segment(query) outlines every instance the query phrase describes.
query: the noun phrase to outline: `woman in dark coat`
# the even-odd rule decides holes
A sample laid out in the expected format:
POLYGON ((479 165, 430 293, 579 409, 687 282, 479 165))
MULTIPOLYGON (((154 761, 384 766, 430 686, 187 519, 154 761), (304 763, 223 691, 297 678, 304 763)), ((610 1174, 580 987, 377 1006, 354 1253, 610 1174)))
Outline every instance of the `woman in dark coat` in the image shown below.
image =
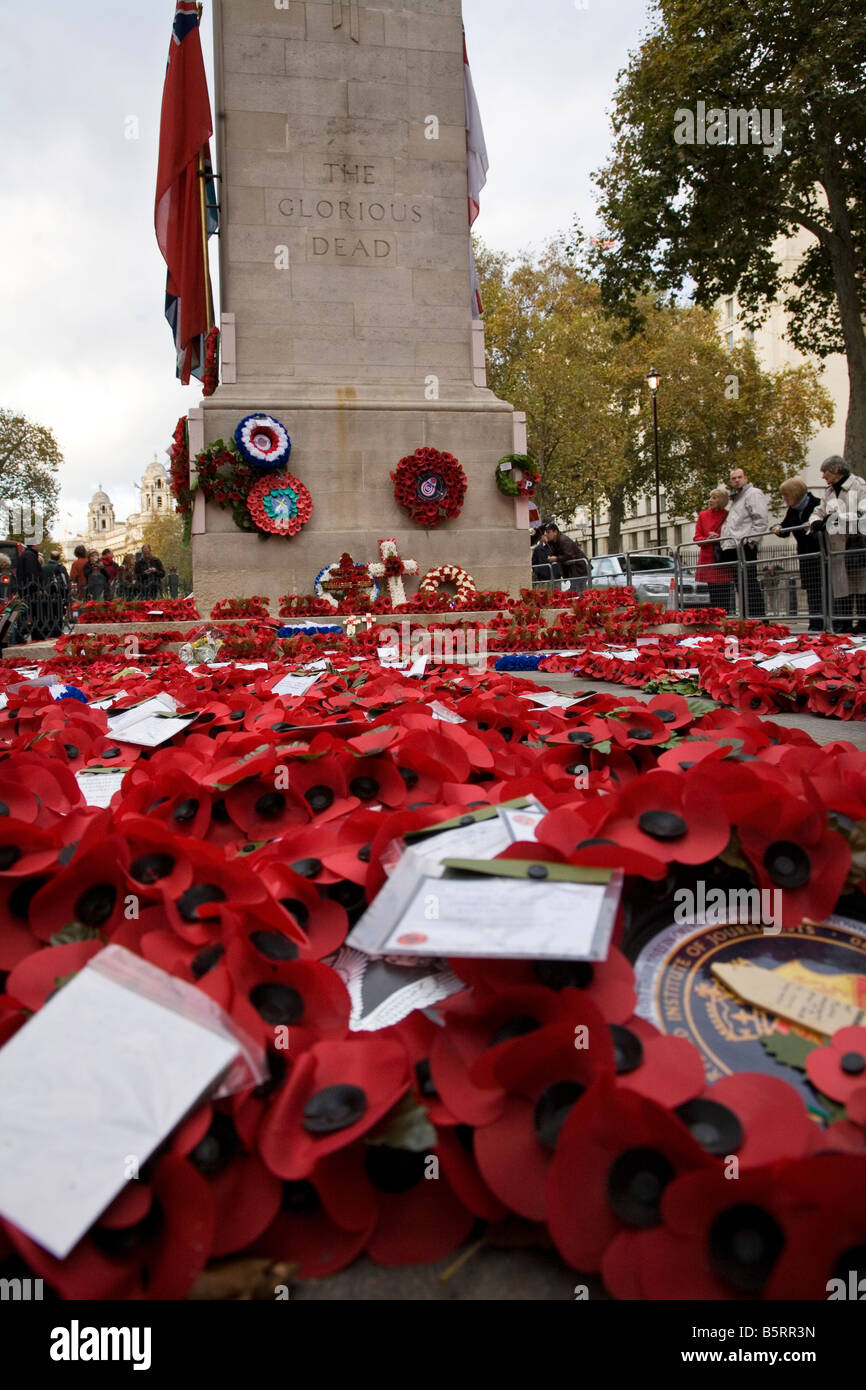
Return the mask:
POLYGON ((820 542, 817 534, 802 529, 808 521, 813 511, 819 504, 819 499, 809 491, 799 478, 784 480, 779 490, 788 510, 780 524, 772 528, 775 533, 781 536, 793 535, 797 549, 801 583, 806 595, 809 615, 809 630, 818 631, 823 630, 820 566, 820 542))

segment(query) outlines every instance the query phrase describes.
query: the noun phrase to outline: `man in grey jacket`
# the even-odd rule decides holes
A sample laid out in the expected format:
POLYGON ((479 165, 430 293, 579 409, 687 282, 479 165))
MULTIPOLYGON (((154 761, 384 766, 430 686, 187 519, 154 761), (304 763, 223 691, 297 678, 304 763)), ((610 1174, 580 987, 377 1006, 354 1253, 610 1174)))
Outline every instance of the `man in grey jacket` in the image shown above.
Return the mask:
POLYGON ((765 616, 764 599, 757 578, 758 542, 748 538, 769 531, 768 505, 764 493, 749 482, 742 468, 734 468, 730 474, 731 496, 727 516, 720 533, 721 550, 735 552, 737 541, 742 543, 745 567, 746 617, 765 616))

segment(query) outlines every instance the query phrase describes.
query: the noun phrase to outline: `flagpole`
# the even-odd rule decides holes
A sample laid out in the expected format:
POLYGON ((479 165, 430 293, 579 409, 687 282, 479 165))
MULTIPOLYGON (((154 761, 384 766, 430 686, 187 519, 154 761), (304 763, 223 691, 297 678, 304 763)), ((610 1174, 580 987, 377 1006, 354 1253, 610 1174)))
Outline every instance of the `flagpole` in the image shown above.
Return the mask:
MULTIPOLYGON (((204 154, 204 147, 198 154, 198 171, 200 202, 200 215, 203 263, 206 304, 207 333, 214 327, 213 299, 208 251, 207 216, 207 184, 204 154)), ((196 7, 200 27, 203 8, 203 4, 199 2, 196 7)))

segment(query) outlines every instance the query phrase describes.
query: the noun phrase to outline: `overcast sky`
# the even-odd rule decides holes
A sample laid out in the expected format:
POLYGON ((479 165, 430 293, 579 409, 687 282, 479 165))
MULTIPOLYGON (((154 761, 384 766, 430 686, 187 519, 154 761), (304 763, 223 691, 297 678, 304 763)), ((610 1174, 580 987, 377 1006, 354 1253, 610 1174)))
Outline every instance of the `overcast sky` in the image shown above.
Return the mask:
MULTIPOLYGON (((201 400, 198 386, 181 387, 174 378, 172 340, 163 316, 165 271, 153 234, 153 204, 161 94, 174 2, 166 0, 0 0, 0 403, 54 428, 65 459, 57 536, 81 530, 89 498, 100 481, 111 494, 119 519, 138 508, 134 482, 156 453, 162 461, 178 416, 201 400)), ((512 251, 538 246, 578 216, 591 228, 595 203, 589 174, 605 160, 610 138, 608 112, 616 78, 647 25, 647 0, 466 0, 463 4, 468 49, 490 156, 490 172, 476 229, 491 247, 512 251)), ((210 63, 210 23, 206 3, 202 37, 210 63)))

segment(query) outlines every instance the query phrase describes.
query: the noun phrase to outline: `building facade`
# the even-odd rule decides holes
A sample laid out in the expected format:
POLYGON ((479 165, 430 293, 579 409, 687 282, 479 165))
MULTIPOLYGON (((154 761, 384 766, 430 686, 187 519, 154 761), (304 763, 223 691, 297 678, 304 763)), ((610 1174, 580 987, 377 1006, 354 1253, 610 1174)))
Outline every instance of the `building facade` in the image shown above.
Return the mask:
POLYGON ((144 529, 151 520, 172 509, 172 501, 167 470, 154 454, 154 460, 147 466, 137 487, 140 491, 140 510, 130 515, 123 521, 118 521, 110 496, 100 485, 88 504, 87 527, 83 535, 65 539, 63 545, 65 559, 70 560, 77 545, 82 544, 89 550, 96 549, 101 552, 108 547, 119 562, 126 553, 134 553, 141 548, 144 529))

